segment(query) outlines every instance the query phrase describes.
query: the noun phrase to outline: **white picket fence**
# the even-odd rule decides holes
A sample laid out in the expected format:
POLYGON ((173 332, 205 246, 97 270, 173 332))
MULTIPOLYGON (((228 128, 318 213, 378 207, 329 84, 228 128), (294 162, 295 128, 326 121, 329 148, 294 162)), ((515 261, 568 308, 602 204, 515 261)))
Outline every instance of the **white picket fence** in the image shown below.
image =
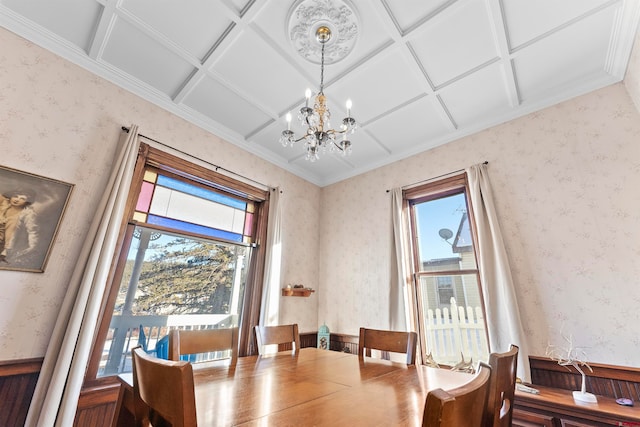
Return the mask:
POLYGON ((431 352, 434 359, 437 363, 452 366, 461 361, 463 353, 465 362, 473 359, 474 365, 480 360, 484 361, 488 360, 488 346, 485 331, 484 317, 481 307, 465 307, 457 305, 455 298, 450 298, 451 308, 428 310, 426 322, 427 344, 428 348, 427 353, 431 352))

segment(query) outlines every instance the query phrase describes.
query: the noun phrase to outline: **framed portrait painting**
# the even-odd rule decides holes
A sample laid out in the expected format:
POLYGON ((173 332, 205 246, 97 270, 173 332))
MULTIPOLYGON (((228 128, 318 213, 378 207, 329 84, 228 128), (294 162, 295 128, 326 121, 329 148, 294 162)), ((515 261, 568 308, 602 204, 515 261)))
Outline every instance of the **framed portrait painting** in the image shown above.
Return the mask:
POLYGON ((56 180, 2 166, 0 166, 0 270, 13 270, 33 272, 44 272, 45 266, 74 185, 56 180))

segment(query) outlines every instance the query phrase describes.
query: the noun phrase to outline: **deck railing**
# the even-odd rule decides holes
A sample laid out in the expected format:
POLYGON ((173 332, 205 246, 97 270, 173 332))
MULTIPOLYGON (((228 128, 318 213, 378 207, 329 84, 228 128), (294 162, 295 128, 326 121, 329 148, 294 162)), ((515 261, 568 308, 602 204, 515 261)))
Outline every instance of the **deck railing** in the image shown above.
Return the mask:
POLYGON ((111 375, 131 371, 131 350, 139 344, 148 352, 162 358, 168 358, 168 335, 170 329, 204 329, 227 328, 237 325, 237 316, 225 314, 215 314, 211 315, 176 315, 158 316, 116 315, 112 318, 100 365, 100 375, 111 375))

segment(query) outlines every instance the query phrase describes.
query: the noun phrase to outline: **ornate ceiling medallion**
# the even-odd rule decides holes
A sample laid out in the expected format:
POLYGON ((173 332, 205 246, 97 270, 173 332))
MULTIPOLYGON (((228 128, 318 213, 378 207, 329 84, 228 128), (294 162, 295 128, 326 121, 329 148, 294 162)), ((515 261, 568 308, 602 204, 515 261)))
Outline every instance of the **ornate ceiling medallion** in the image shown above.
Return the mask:
POLYGON ((330 30, 331 38, 325 43, 324 62, 330 64, 338 62, 346 57, 353 49, 357 41, 359 32, 357 15, 353 6, 346 1, 334 0, 299 0, 292 7, 289 13, 287 30, 294 49, 304 58, 312 63, 321 64, 321 45, 317 39, 317 32, 319 27, 326 27, 330 30))

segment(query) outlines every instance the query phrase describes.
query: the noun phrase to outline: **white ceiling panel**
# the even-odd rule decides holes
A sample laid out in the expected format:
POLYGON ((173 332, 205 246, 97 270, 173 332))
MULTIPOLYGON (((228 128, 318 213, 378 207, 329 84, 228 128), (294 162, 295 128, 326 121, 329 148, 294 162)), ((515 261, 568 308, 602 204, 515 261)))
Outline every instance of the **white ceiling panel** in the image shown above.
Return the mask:
POLYGON ((367 122, 378 116, 411 100, 420 94, 424 94, 424 90, 416 74, 400 51, 396 50, 385 55, 381 55, 371 60, 364 66, 346 76, 335 83, 326 90, 327 96, 331 99, 336 99, 339 95, 339 106, 336 110, 344 112, 346 100, 351 99, 353 103, 352 115, 361 123, 367 122))
POLYGON ((366 129, 387 146, 393 149, 393 155, 397 156, 403 153, 414 152, 427 141, 434 140, 442 140, 446 135, 454 130, 435 96, 426 96, 369 124, 366 129))
MULTIPOLYGON (((194 0, 187 3, 165 0, 0 0, 0 25, 13 32, 171 112, 321 187, 503 122, 623 80, 640 18, 640 0, 379 0, 194 0), (306 7, 302 15, 317 16, 357 37, 351 52, 341 60, 324 68, 325 94, 336 128, 346 113, 344 103, 349 98, 353 101, 352 116, 359 121, 359 130, 351 137, 353 152, 350 157, 324 156, 316 163, 305 162, 302 148, 283 148, 278 141, 285 124, 284 115, 291 110, 295 122, 307 86, 316 92, 320 84, 320 66, 301 57, 290 40, 291 11, 306 7), (345 5, 353 11, 352 15, 335 12, 345 5)), ((292 128, 299 137, 305 130, 296 123, 292 128)))
POLYGON ((233 22, 228 16, 227 8, 218 3, 205 0, 189 1, 187 8, 183 2, 167 1, 162 1, 160 8, 158 0, 124 0, 121 5, 122 9, 135 16, 161 34, 193 55, 202 60, 233 22))
POLYGON ((471 0, 448 8, 432 23, 428 23, 419 31, 412 33, 410 43, 422 65, 433 84, 437 87, 497 57, 497 48, 485 1, 481 0, 471 0))
POLYGON ((492 117, 503 117, 512 110, 507 92, 503 69, 500 64, 495 63, 441 90, 440 95, 458 128, 468 128, 480 123, 488 123, 493 124, 492 117), (468 95, 473 92, 473 96, 468 95))
POLYGON ((228 3, 234 9, 236 13, 240 16, 243 11, 251 4, 256 0, 230 0, 221 3, 228 3))
POLYGON ((599 13, 592 15, 573 25, 550 35, 524 51, 518 53, 514 59, 514 67, 518 76, 518 82, 523 102, 535 100, 551 91, 560 91, 566 88, 580 84, 588 84, 586 79, 601 79, 607 76, 606 63, 609 50, 609 37, 604 37, 610 33, 611 24, 614 20, 615 8, 607 8, 599 13))
POLYGON ((345 161, 351 164, 355 167, 360 167, 374 161, 380 157, 389 154, 389 150, 377 141, 377 134, 370 132, 361 132, 348 136, 348 138, 352 143, 353 152, 351 156, 344 157, 345 161))
POLYGON ((173 97, 189 76, 196 68, 166 47, 162 45, 119 17, 114 23, 112 31, 104 49, 102 60, 171 97, 173 97))
POLYGON ((508 30, 511 49, 516 49, 520 46, 544 34, 560 27, 588 13, 592 13, 603 5, 613 3, 608 0, 534 0, 509 0, 503 2, 505 20, 508 22, 508 30))
POLYGON ((228 87, 208 77, 204 77, 194 88, 192 92, 185 97, 184 104, 189 107, 212 119, 214 119, 226 128, 233 130, 243 136, 247 135, 260 125, 271 119, 259 109, 255 107, 249 102, 231 91, 228 87))
POLYGON ((77 46, 83 50, 87 50, 102 9, 102 7, 98 2, 90 0, 66 0, 62 2, 46 1, 2 0, 0 4, 17 14, 29 17, 29 20, 55 34, 59 37, 77 46), (71 14, 75 18, 70 20, 71 14))
POLYGON ((289 147, 283 147, 279 140, 282 131, 287 127, 285 122, 281 121, 277 121, 268 126, 263 129, 256 135, 250 138, 249 141, 255 147, 273 152, 277 156, 283 159, 285 164, 297 157, 297 150, 293 149, 293 150, 289 147))
POLYGON ((332 177, 338 177, 350 174, 354 168, 350 163, 350 158, 332 154, 321 155, 319 160, 312 162, 305 160, 305 155, 303 152, 296 149, 299 155, 292 165, 314 176, 320 176, 326 174, 330 175, 332 177))
POLYGON ((276 52, 256 34, 245 30, 229 47, 214 65, 213 70, 220 78, 250 99, 257 105, 261 105, 266 109, 271 107, 270 114, 276 115, 284 111, 294 103, 304 99, 305 90, 309 85, 309 81, 302 76, 281 56, 276 52))
POLYGON ((429 1, 419 0, 404 0, 400 2, 392 0, 383 0, 384 3, 396 25, 400 28, 401 32, 405 33, 422 21, 427 19, 438 10, 451 3, 450 0, 429 1))

